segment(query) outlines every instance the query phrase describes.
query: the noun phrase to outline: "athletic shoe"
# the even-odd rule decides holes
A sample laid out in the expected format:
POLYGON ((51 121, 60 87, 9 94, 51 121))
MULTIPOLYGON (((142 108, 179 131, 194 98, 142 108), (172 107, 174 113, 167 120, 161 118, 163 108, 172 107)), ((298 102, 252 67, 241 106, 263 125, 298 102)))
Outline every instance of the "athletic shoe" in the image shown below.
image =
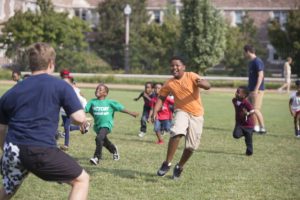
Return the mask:
POLYGON ((265 128, 263 127, 261 127, 259 131, 259 133, 264 134, 268 133, 267 132, 265 128))
POLYGON ((60 148, 62 151, 68 151, 68 146, 64 145, 61 145, 60 148))
POLYGON ((94 165, 98 165, 99 163, 99 159, 96 157, 90 159, 90 163, 94 165))
POLYGON ((138 135, 139 137, 143 137, 147 134, 146 133, 141 131, 138 135))
POLYGON ((166 161, 164 162, 163 162, 159 170, 157 171, 157 175, 160 176, 165 176, 166 173, 170 170, 171 164, 172 163, 167 163, 166 161))
POLYGON ((175 179, 179 179, 181 174, 183 170, 183 168, 182 170, 178 164, 176 164, 173 171, 173 174, 172 178, 175 179))
POLYGON ((165 143, 164 142, 163 140, 162 140, 160 140, 155 143, 160 145, 165 143))
POLYGON ((260 127, 257 125, 255 125, 254 128, 254 132, 258 132, 256 133, 260 132, 260 127))
POLYGON ((246 154, 245 152, 246 156, 252 156, 253 152, 248 150, 246 150, 246 154))
POLYGON ((113 154, 113 160, 117 161, 121 158, 120 157, 117 146, 115 144, 115 149, 116 149, 114 153, 113 154))

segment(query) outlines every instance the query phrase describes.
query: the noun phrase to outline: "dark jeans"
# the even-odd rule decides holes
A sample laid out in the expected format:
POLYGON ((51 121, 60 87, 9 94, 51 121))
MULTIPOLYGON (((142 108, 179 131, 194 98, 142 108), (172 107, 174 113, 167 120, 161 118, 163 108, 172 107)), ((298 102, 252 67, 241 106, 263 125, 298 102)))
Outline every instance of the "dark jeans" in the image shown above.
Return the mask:
POLYGON ((114 153, 116 152, 116 148, 114 144, 113 145, 107 137, 107 135, 109 132, 108 128, 101 128, 97 135, 95 139, 96 145, 95 154, 94 152, 94 157, 97 157, 98 159, 102 159, 102 150, 103 146, 107 148, 110 153, 114 153))
POLYGON ((64 125, 65 139, 64 144, 65 146, 69 146, 69 143, 70 131, 79 130, 80 130, 80 127, 75 125, 72 125, 71 123, 71 119, 69 117, 62 115, 63 125, 64 125))
POLYGON ((143 111, 140 122, 141 124, 140 131, 146 133, 147 129, 147 120, 149 116, 149 113, 151 108, 147 106, 144 106, 143 109, 143 111))
POLYGON ((253 136, 253 128, 247 128, 236 125, 233 132, 233 137, 237 139, 238 139, 243 136, 245 137, 245 143, 247 148, 246 151, 250 153, 250 152, 253 153, 252 134, 253 136))

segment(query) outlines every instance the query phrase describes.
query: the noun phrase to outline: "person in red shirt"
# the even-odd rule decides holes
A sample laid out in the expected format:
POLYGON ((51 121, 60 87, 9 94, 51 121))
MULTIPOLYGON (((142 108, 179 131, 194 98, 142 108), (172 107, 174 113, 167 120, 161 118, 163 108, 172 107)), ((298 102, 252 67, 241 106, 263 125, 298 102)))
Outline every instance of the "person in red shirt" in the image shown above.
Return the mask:
POLYGON ((235 98, 232 99, 232 102, 235 109, 235 122, 236 120, 235 127, 233 133, 233 137, 237 139, 241 138, 243 136, 245 137, 246 149, 246 154, 247 156, 251 156, 253 154, 253 150, 252 137, 254 129, 254 120, 253 116, 254 112, 254 108, 253 107, 247 99, 249 92, 247 88, 248 87, 244 87, 240 86, 237 90, 235 94, 235 98))
MULTIPOLYGON (((170 132, 172 116, 172 112, 169 106, 174 104, 174 99, 169 96, 165 99, 165 100, 160 110, 161 111, 158 111, 156 120, 151 120, 154 125, 154 130, 156 134, 158 141, 157 140, 156 144, 164 144, 164 142, 162 136, 162 132, 170 132)), ((163 84, 161 83, 156 83, 154 87, 154 96, 151 100, 150 106, 151 104, 151 109, 149 115, 149 117, 147 121, 149 122, 153 113, 153 110, 158 99, 158 94, 163 84)))

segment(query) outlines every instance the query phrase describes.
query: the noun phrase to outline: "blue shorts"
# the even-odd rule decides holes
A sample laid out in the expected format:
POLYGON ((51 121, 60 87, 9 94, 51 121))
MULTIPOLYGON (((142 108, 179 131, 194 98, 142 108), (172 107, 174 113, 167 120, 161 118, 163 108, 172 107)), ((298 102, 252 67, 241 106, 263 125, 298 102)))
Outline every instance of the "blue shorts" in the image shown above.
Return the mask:
POLYGON ((155 132, 159 132, 163 131, 170 132, 171 124, 171 120, 156 120, 154 123, 154 130, 155 132))

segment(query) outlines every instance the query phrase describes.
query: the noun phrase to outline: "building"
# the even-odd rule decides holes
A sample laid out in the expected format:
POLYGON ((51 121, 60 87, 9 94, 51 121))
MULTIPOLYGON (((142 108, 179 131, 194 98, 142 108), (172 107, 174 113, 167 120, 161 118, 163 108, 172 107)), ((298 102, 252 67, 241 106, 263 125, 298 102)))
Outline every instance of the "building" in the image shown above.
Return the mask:
MULTIPOLYGON (((277 19, 283 26, 287 19, 287 12, 300 6, 300 0, 218 0, 211 0, 212 4, 219 10, 221 11, 224 16, 229 22, 231 26, 236 26, 242 22, 242 17, 247 14, 254 20, 254 23, 257 28, 257 38, 261 44, 263 44, 267 49, 268 55, 266 61, 267 66, 277 66, 282 63, 282 59, 277 55, 275 50, 269 42, 267 27, 270 20, 277 19)), ((99 17, 97 10, 98 4, 106 0, 52 0, 54 8, 57 12, 68 12, 70 17, 77 16, 86 21, 93 27, 99 23, 99 17)), ((0 23, 7 21, 9 17, 13 16, 16 10, 20 10, 24 11, 31 10, 33 11, 37 9, 36 0, 0 0, 0 23)), ((164 13, 169 3, 175 6, 177 15, 179 14, 182 4, 180 0, 147 0, 147 9, 149 16, 149 23, 163 23, 164 13)), ((4 57, 2 52, 0 52, 0 57, 4 57)))

